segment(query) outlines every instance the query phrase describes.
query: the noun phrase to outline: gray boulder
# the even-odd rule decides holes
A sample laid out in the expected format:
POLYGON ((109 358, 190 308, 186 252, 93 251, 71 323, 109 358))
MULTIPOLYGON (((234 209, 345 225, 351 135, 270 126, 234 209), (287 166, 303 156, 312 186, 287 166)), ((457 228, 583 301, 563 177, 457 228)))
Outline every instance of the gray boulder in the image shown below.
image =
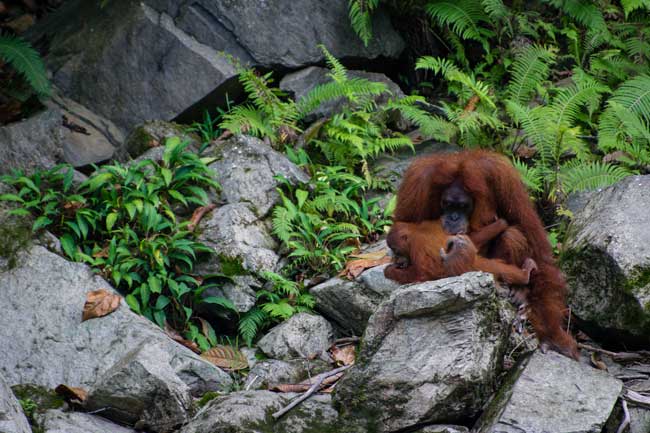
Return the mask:
POLYGON ((323 317, 306 313, 300 313, 293 316, 288 320, 272 328, 257 344, 258 348, 265 354, 271 358, 287 360, 293 358, 311 358, 322 355, 330 346, 333 341, 333 328, 323 317))
POLYGON ((270 385, 283 384, 295 384, 328 370, 332 369, 327 363, 318 360, 298 359, 288 361, 269 359, 270 360, 259 361, 251 368, 243 388, 247 390, 264 389, 268 389, 270 385))
POLYGON ((0 174, 9 174, 15 169, 31 172, 37 169, 49 168, 63 161, 63 150, 64 132, 61 126, 62 122, 62 112, 57 109, 46 109, 22 121, 0 127, 0 174))
POLYGON ((338 385, 334 400, 346 418, 355 418, 360 412, 367 415, 369 431, 390 432, 427 423, 439 423, 477 415, 493 391, 508 336, 509 328, 500 317, 493 276, 483 273, 469 273, 462 276, 403 287, 382 304, 369 320, 355 366, 347 372, 338 385))
MULTIPOLYGON (((227 299, 233 303, 237 312, 242 313, 248 312, 256 304, 256 294, 254 288, 258 288, 262 285, 260 281, 251 275, 236 275, 231 277, 231 281, 226 281, 214 287, 210 287, 202 293, 203 298, 212 297, 222 297, 227 299)), ((200 315, 210 318, 216 318, 214 310, 209 303, 201 304, 197 307, 200 315)))
POLYGON ((600 433, 608 420, 621 391, 623 383, 605 372, 577 362, 553 352, 546 353, 536 352, 516 367, 488 407, 474 429, 475 433, 518 433, 522 432, 535 433, 551 432, 556 433, 600 433))
MULTIPOLYGON (((280 89, 291 95, 296 101, 300 101, 304 97, 314 88, 319 85, 332 81, 329 76, 330 70, 326 68, 312 66, 307 68, 288 74, 281 80, 279 85, 280 89)), ((404 95, 399 86, 383 74, 363 71, 351 70, 347 72, 350 78, 360 78, 376 82, 381 82, 386 84, 388 92, 376 97, 375 101, 379 104, 387 102, 389 98, 403 97, 404 95)), ((308 114, 312 119, 326 117, 340 110, 346 101, 342 98, 337 100, 327 102, 308 114)))
POLYGON ((220 52, 232 55, 244 64, 294 69, 323 61, 323 55, 316 45, 322 42, 336 57, 360 59, 397 58, 405 44, 392 28, 387 15, 380 10, 373 19, 374 38, 367 49, 353 32, 349 22, 347 0, 335 0, 324 3, 318 0, 297 2, 282 0, 269 3, 261 0, 245 0, 234 2, 200 0, 191 4, 175 0, 149 0, 142 2, 115 0, 102 7, 99 3, 76 0, 67 3, 30 32, 31 41, 39 43, 47 41, 49 48, 46 61, 53 74, 53 81, 69 96, 115 122, 118 126, 127 130, 144 120, 157 119, 172 120, 234 77, 235 69, 220 52))
POLYGON ((5 433, 31 433, 32 431, 30 426, 20 404, 2 375, 0 375, 0 432, 5 433))
POLYGON ((87 108, 61 95, 58 89, 46 102, 46 106, 60 111, 62 116, 61 125, 63 136, 63 160, 75 167, 81 167, 89 164, 102 162, 114 158, 123 159, 125 155, 124 148, 124 136, 121 130, 112 122, 96 114, 87 108))
POLYGON ((124 302, 110 315, 82 322, 81 316, 87 292, 101 288, 110 289, 110 285, 84 265, 70 262, 40 246, 34 246, 18 253, 14 268, 0 273, 0 303, 4 306, 0 321, 0 346, 4 349, 0 360, 0 369, 10 384, 31 383, 50 388, 63 384, 88 388, 112 367, 138 348, 155 347, 169 354, 168 358, 161 357, 157 362, 159 368, 170 368, 181 382, 185 383, 195 396, 209 390, 230 388, 231 380, 229 375, 172 340, 150 321, 132 312, 124 302))
POLYGON ((43 433, 134 433, 135 430, 118 425, 104 419, 98 416, 79 412, 66 412, 59 410, 49 410, 38 417, 37 422, 43 433))
POLYGON ((647 345, 650 341, 650 238, 648 210, 650 206, 650 176, 633 176, 594 194, 586 206, 576 213, 568 231, 562 261, 562 267, 567 276, 569 288, 569 303, 574 314, 591 326, 616 332, 621 336, 628 336, 637 343, 647 345))
POLYGON ((168 432, 188 420, 192 404, 192 400, 189 387, 178 376, 171 366, 171 356, 162 344, 150 345, 133 350, 100 376, 90 389, 86 406, 89 411, 101 410, 102 416, 117 422, 130 425, 136 424, 141 428, 156 431, 168 432))
POLYGON ((347 427, 343 430, 335 428, 339 416, 332 406, 330 395, 316 395, 308 399, 276 421, 270 415, 285 406, 299 395, 294 393, 274 393, 267 391, 245 391, 234 393, 214 399, 207 405, 185 426, 181 429, 179 433, 196 433, 217 432, 240 433, 321 433, 329 431, 343 431, 350 433, 354 432, 347 427))
POLYGON ((277 244, 271 235, 269 224, 258 219, 245 203, 236 203, 223 206, 216 209, 202 219, 198 227, 199 232, 198 240, 215 250, 217 254, 216 258, 211 258, 209 262, 200 266, 201 273, 214 273, 222 270, 225 262, 234 262, 239 264, 245 271, 256 272, 267 270, 271 271, 275 269, 280 257, 276 253, 277 244))
POLYGON ((365 270, 355 282, 337 277, 333 278, 311 288, 310 292, 317 301, 317 310, 335 324, 343 333, 357 335, 362 334, 370 317, 384 299, 401 286, 397 283, 384 277, 383 272, 385 265, 365 270))
POLYGON ((264 217, 279 200, 279 195, 276 189, 280 184, 274 177, 281 174, 292 183, 307 182, 309 177, 281 153, 276 151, 260 140, 254 137, 240 135, 217 144, 211 151, 218 160, 209 166, 216 172, 216 180, 222 185, 222 197, 228 204, 241 203, 246 203, 257 217, 264 217))

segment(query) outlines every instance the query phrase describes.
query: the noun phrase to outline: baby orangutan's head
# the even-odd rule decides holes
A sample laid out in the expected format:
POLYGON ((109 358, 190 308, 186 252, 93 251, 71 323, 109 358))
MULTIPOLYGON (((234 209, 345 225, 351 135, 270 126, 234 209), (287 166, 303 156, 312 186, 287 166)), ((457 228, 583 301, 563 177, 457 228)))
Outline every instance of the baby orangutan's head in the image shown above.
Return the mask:
POLYGON ((387 246, 393 251, 394 261, 395 265, 400 268, 406 268, 410 263, 410 245, 409 241, 410 237, 410 225, 407 223, 399 222, 395 222, 392 226, 387 236, 387 246))

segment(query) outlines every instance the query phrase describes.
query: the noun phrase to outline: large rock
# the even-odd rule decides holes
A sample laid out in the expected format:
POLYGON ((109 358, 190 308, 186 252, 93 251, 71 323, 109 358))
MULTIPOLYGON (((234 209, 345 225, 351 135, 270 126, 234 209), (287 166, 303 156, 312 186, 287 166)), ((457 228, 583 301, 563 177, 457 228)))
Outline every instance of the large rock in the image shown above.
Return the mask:
POLYGON ((217 254, 216 258, 212 257, 209 262, 198 267, 202 273, 212 273, 222 271, 225 263, 236 263, 245 270, 251 272, 274 271, 280 258, 275 251, 277 244, 271 235, 269 224, 257 218, 245 203, 240 203, 224 205, 213 211, 202 219, 199 225, 199 231, 198 240, 215 250, 217 254))
POLYGON ((75 0, 66 3, 31 32, 32 42, 47 40, 49 48, 46 62, 53 71, 53 81, 69 96, 127 129, 143 121, 153 119, 171 120, 234 77, 235 69, 219 52, 232 55, 244 64, 293 69, 323 61, 323 55, 316 45, 322 42, 336 57, 355 59, 397 58, 405 45, 391 26, 387 15, 379 10, 373 20, 374 38, 367 49, 352 30, 348 20, 348 0, 334 0, 324 3, 319 0, 295 2, 291 0, 266 1, 262 0, 218 1, 201 0, 189 3, 178 0, 148 0, 144 2, 117 0, 103 4, 81 0, 75 0))
POLYGON ((80 412, 64 412, 60 410, 50 410, 38 417, 37 422, 43 433, 134 433, 134 430, 112 423, 98 416, 93 415, 80 412))
POLYGON ((279 195, 276 189, 281 184, 275 177, 281 175, 293 184, 300 182, 307 182, 310 178, 283 154, 274 150, 262 141, 254 137, 240 135, 220 143, 210 151, 218 160, 209 166, 216 172, 216 180, 222 185, 222 198, 228 203, 246 203, 259 218, 268 214, 271 209, 279 200, 279 195))
POLYGON ((86 408, 91 411, 101 409, 102 416, 123 424, 134 425, 154 431, 170 432, 188 420, 192 404, 192 400, 189 387, 179 378, 171 366, 171 355, 167 353, 163 345, 147 345, 133 350, 101 376, 93 385, 89 392, 86 408))
POLYGON ((618 340, 622 336, 629 337, 630 342, 645 345, 650 344, 650 232, 648 228, 648 209, 650 205, 650 176, 634 176, 626 179, 593 195, 587 205, 580 211, 576 212, 568 231, 562 262, 562 267, 568 277, 569 301, 573 313, 585 322, 585 326, 612 331, 618 340))
POLYGON ((244 385, 244 390, 267 389, 272 385, 283 384, 292 384, 300 382, 323 372, 331 369, 330 365, 320 360, 296 359, 286 361, 271 359, 259 361, 251 368, 244 385))
POLYGON ((448 422, 462 418, 476 416, 493 391, 508 336, 508 326, 500 317, 493 276, 482 273, 468 273, 463 276, 408 286, 397 291, 379 307, 369 320, 355 366, 347 372, 337 387, 335 400, 347 418, 354 418, 360 413, 367 417, 369 431, 388 432, 414 427, 419 424, 448 422))
POLYGON ((198 413, 193 420, 181 429, 179 433, 203 433, 212 432, 245 433, 321 433, 331 431, 339 431, 349 433, 354 433, 350 428, 340 429, 335 428, 338 419, 338 414, 331 405, 331 395, 316 395, 308 399, 276 421, 270 415, 281 409, 299 395, 292 393, 274 393, 267 391, 245 391, 230 394, 213 400, 198 413))
POLYGON ((103 288, 110 289, 110 285, 84 265, 70 262, 40 246, 34 246, 25 251, 19 252, 13 269, 0 273, 0 304, 4 306, 0 319, 0 347, 4 348, 0 360, 0 369, 10 384, 31 383, 50 388, 63 384, 88 388, 112 367, 123 360, 135 349, 154 347, 168 354, 168 358, 159 357, 157 368, 171 368, 179 380, 187 385, 195 396, 209 390, 229 388, 231 381, 230 376, 199 357, 188 349, 174 342, 150 321, 132 312, 124 302, 114 313, 104 317, 81 322, 81 315, 87 292, 103 288))
POLYGON ((477 433, 542 433, 546 432, 561 433, 600 433, 609 417, 622 389, 622 382, 607 373, 579 363, 553 352, 546 353, 536 352, 515 368, 508 379, 484 413, 473 430, 477 433))
POLYGON ((356 281, 335 277, 311 288, 310 292, 317 301, 317 310, 334 323, 344 334, 361 335, 364 330, 369 319, 381 302, 400 286, 395 282, 384 277, 383 272, 385 265, 365 270, 356 281))
POLYGON ((188 150, 198 151, 200 144, 200 137, 193 133, 187 131, 187 127, 176 123, 159 120, 152 120, 139 125, 132 129, 125 141, 124 148, 125 152, 132 157, 138 160, 149 158, 157 161, 161 160, 164 152, 164 146, 166 139, 173 137, 178 137, 183 142, 188 142, 188 150), (148 151, 159 146, 159 153, 155 152, 142 158, 138 158, 148 151))
POLYGON ((258 348, 268 356, 273 358, 286 360, 298 357, 303 358, 311 358, 315 355, 319 356, 329 348, 333 340, 333 328, 323 317, 306 313, 300 313, 293 316, 288 320, 270 330, 257 344, 258 348))
POLYGON ((57 90, 46 103, 47 106, 61 111, 62 118, 63 148, 63 160, 75 167, 80 167, 113 159, 123 159, 126 155, 124 148, 124 136, 121 130, 112 122, 94 113, 87 108, 61 95, 57 90))
POLYGON ((32 431, 23 411, 20 404, 2 375, 0 375, 0 433, 30 433, 32 431))
MULTIPOLYGON (((312 66, 307 68, 288 74, 281 80, 279 85, 280 89, 290 94, 297 102, 303 98, 314 88, 319 85, 332 81, 330 75, 330 70, 326 68, 312 66)), ((369 81, 380 82, 386 84, 388 92, 376 97, 375 101, 379 104, 387 102, 389 98, 403 97, 404 95, 399 86, 383 74, 363 71, 351 70, 347 72, 350 78, 361 78, 369 81)), ((309 114, 313 118, 317 118, 329 116, 338 111, 346 103, 345 99, 341 98, 321 105, 309 114)))
POLYGON ((0 174, 9 174, 13 170, 18 169, 30 172, 38 169, 49 168, 63 161, 63 142, 64 132, 62 128, 62 112, 57 109, 46 109, 23 121, 0 127, 0 174))

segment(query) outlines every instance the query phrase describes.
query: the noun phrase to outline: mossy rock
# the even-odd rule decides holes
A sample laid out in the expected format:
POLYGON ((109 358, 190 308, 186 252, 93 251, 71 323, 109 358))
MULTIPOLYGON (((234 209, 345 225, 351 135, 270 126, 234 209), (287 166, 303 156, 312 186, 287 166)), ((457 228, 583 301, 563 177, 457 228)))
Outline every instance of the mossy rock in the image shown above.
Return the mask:
POLYGON ((187 127, 176 123, 159 120, 154 120, 142 124, 134 128, 126 139, 125 148, 129 155, 133 158, 135 158, 141 155, 151 148, 163 145, 166 139, 172 137, 179 137, 182 141, 189 140, 189 148, 197 151, 201 143, 200 137, 196 134, 187 131, 187 127))

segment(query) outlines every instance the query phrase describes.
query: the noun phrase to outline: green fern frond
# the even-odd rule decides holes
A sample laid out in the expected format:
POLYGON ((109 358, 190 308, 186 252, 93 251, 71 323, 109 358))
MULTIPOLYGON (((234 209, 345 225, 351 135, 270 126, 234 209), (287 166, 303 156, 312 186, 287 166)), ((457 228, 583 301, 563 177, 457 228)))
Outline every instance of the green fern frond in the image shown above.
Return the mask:
POLYGON ((30 44, 21 38, 14 36, 4 35, 0 35, 0 58, 11 65, 15 70, 24 76, 26 80, 36 93, 42 96, 48 96, 50 93, 50 87, 45 66, 38 52, 32 48, 30 44))
POLYGON ((276 206, 273 211, 272 222, 273 228, 273 232, 280 240, 284 242, 288 242, 293 231, 293 226, 292 217, 289 212, 287 208, 280 206, 276 206))
POLYGON ((593 103, 597 106, 602 94, 611 91, 608 87, 589 77, 585 74, 574 74, 581 78, 572 85, 559 90, 551 105, 554 111, 555 121, 556 125, 566 125, 573 124, 581 110, 585 105, 593 103))
POLYGON ((324 103, 344 98, 351 102, 358 102, 364 97, 373 97, 389 92, 385 83, 375 82, 360 78, 350 78, 343 82, 330 82, 319 85, 315 87, 299 101, 298 106, 299 117, 303 117, 324 103))
POLYGON ((253 339, 262 328, 265 323, 269 320, 269 315, 258 307, 253 307, 252 309, 242 315, 239 322, 238 330, 244 341, 249 347, 252 346, 253 339))
POLYGON ((576 161, 564 166, 562 171, 562 183, 563 189, 566 194, 582 191, 595 189, 611 185, 634 173, 623 167, 597 161, 587 162, 582 162, 576 161))
POLYGON ((481 26, 481 22, 487 23, 491 22, 488 16, 485 12, 480 2, 471 0, 460 0, 455 2, 445 1, 431 1, 425 8, 426 12, 442 27, 448 26, 456 34, 462 38, 475 40, 480 42, 486 39, 486 35, 493 35, 493 32, 489 32, 486 28, 481 26))
POLYGON ((331 54, 323 44, 318 45, 322 52, 325 57, 326 63, 330 71, 329 75, 334 81, 339 82, 343 82, 347 80, 347 70, 338 59, 331 54))
POLYGON ((234 134, 241 134, 245 133, 254 136, 262 138, 266 136, 271 137, 275 137, 275 132, 272 126, 268 120, 260 110, 254 107, 245 105, 240 105, 235 107, 227 113, 223 115, 223 120, 219 127, 230 131, 234 134))
POLYGON ((397 110, 408 120, 418 126, 419 130, 424 136, 448 143, 457 135, 458 129, 454 124, 441 117, 436 115, 432 115, 425 111, 413 105, 413 101, 405 101, 404 97, 402 100, 394 100, 390 101, 386 104, 386 108, 397 110))
POLYGON ((515 158, 511 161, 519 173, 523 182, 529 190, 534 192, 539 193, 543 191, 544 179, 542 172, 538 167, 534 166, 530 166, 526 164, 518 158, 515 158))
POLYGON ((545 0, 550 4, 564 12, 586 28, 605 33, 609 33, 609 30, 605 21, 605 19, 600 9, 592 2, 588 0, 545 0))
POLYGON ((353 29, 363 42, 367 47, 372 37, 372 21, 371 17, 373 12, 378 6, 379 0, 349 0, 349 8, 348 12, 351 25, 353 29))
POLYGON ((493 21, 497 22, 501 21, 510 16, 510 11, 508 7, 504 4, 502 0, 481 0, 481 3, 484 9, 487 14, 493 21))
POLYGON ((621 0, 621 4, 623 8, 626 18, 634 11, 640 9, 644 9, 649 12, 650 8, 650 0, 621 0))
POLYGON ((511 69, 511 78, 506 89, 506 94, 508 98, 518 103, 523 104, 527 103, 531 95, 535 92, 536 88, 540 83, 548 78, 550 65, 554 62, 555 56, 554 49, 543 46, 537 45, 532 45, 527 47, 517 54, 511 69))
POLYGON ((432 70, 435 74, 440 73, 447 80, 451 82, 457 82, 468 88, 484 102, 488 104, 491 108, 496 108, 496 104, 490 96, 491 89, 487 84, 463 72, 455 65, 451 61, 447 59, 428 56, 425 56, 418 59, 416 63, 416 69, 423 69, 432 70))

